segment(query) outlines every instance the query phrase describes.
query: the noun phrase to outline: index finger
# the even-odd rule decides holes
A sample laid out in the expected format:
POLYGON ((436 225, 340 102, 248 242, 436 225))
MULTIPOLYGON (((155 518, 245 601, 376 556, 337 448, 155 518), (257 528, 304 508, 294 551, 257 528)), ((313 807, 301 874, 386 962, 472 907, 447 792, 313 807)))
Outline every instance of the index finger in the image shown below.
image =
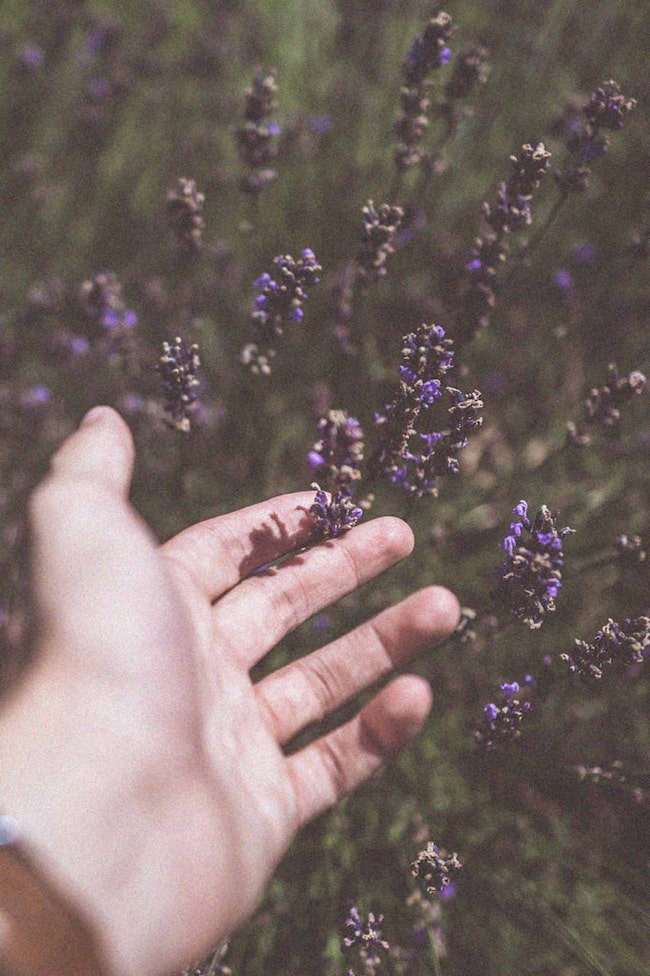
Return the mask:
POLYGON ((313 539, 314 523, 309 513, 314 497, 314 491, 285 494, 228 514, 205 520, 182 531, 161 547, 161 553, 185 569, 212 602, 245 578, 269 563, 310 543, 313 539))

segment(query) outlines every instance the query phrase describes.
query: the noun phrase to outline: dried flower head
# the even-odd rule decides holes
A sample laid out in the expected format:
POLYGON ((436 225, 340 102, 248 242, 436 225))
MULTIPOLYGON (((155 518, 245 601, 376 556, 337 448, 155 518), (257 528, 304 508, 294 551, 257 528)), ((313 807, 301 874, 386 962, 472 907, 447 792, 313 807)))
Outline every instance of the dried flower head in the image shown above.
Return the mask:
POLYGON ((585 124, 575 124, 571 126, 567 146, 569 156, 563 169, 556 172, 555 177, 563 193, 582 192, 588 188, 591 175, 589 165, 607 152, 610 144, 608 136, 600 130, 615 131, 623 127, 627 116, 637 104, 636 99, 628 99, 623 96, 617 83, 609 79, 596 89, 584 109, 585 124))
POLYGON ((485 220, 497 235, 504 233, 515 232, 529 225, 532 221, 531 203, 534 190, 538 187, 546 171, 551 154, 541 142, 535 148, 530 144, 523 145, 518 155, 510 157, 514 171, 508 181, 500 184, 498 189, 497 200, 494 205, 484 204, 485 220))
POLYGON ((591 442, 591 432, 599 430, 605 433, 612 434, 618 430, 621 418, 621 411, 634 397, 644 393, 647 385, 647 378, 640 370, 634 370, 627 376, 621 376, 615 363, 611 363, 608 367, 607 381, 600 387, 593 387, 585 402, 584 419, 584 428, 579 430, 576 424, 570 422, 567 426, 568 439, 577 446, 588 446, 591 442))
POLYGON ((507 258, 507 239, 509 235, 525 229, 532 223, 532 197, 547 170, 551 154, 541 142, 534 146, 529 143, 523 145, 518 154, 510 157, 513 170, 509 179, 499 184, 495 203, 483 203, 484 218, 489 229, 485 234, 477 238, 465 266, 468 273, 461 296, 457 332, 459 339, 469 339, 488 326, 496 298, 498 272, 507 258))
POLYGON ((383 920, 383 915, 376 916, 370 911, 366 921, 362 921, 359 911, 356 907, 352 907, 345 925, 351 930, 351 934, 343 939, 343 943, 346 948, 354 947, 358 948, 366 970, 370 967, 374 968, 381 963, 380 948, 385 950, 390 947, 388 942, 382 938, 380 926, 383 920))
POLYGON ((277 154, 277 137, 280 133, 279 125, 269 117, 276 106, 277 85, 274 72, 264 73, 261 68, 257 68, 250 87, 245 91, 245 105, 244 122, 237 130, 236 137, 240 157, 248 170, 241 181, 241 188, 249 194, 256 195, 272 180, 276 178, 277 172, 269 166, 277 154))
POLYGON ((178 430, 188 432, 192 427, 197 398, 196 388, 200 384, 196 373, 200 364, 197 344, 186 345, 180 337, 176 337, 173 343, 163 342, 163 351, 156 368, 161 377, 165 394, 164 408, 169 417, 169 424, 178 430))
POLYGON ((395 164, 401 172, 426 159, 420 144, 429 122, 428 115, 430 82, 426 79, 429 74, 449 62, 452 53, 447 45, 455 30, 450 16, 442 11, 429 20, 424 30, 415 39, 405 58, 402 68, 404 83, 400 95, 402 116, 395 125, 395 133, 400 141, 395 154, 395 164))
POLYGON ((350 487, 361 477, 360 464, 363 459, 364 445, 364 434, 358 420, 343 410, 330 410, 318 423, 318 439, 307 457, 315 477, 331 489, 350 487))
POLYGON ((393 242, 401 224, 404 213, 403 208, 383 203, 376 209, 371 199, 362 209, 363 219, 363 231, 358 250, 357 260, 360 272, 367 281, 375 281, 386 275, 386 261, 389 255, 395 252, 393 242))
POLYGON ((450 15, 442 11, 435 16, 431 18, 421 33, 416 36, 406 56, 402 66, 402 72, 406 86, 412 88, 423 83, 430 72, 449 62, 451 53, 447 45, 455 31, 450 15))
POLYGON ((611 130, 618 130, 623 127, 627 116, 637 105, 636 99, 626 97, 620 92, 620 87, 615 81, 610 79, 602 83, 592 94, 589 102, 585 108, 584 113, 588 124, 595 128, 603 128, 611 130))
POLYGON ((591 643, 576 639, 571 654, 564 653, 559 656, 570 672, 576 674, 588 683, 599 682, 605 674, 622 674, 628 671, 631 666, 642 664, 650 655, 650 618, 645 616, 634 619, 625 619, 619 624, 610 618, 591 643))
POLYGON ((506 553, 506 562, 499 568, 495 598, 509 610, 513 618, 522 622, 532 629, 540 628, 546 614, 555 610, 555 599, 562 584, 562 570, 564 559, 562 545, 564 537, 574 530, 567 527, 558 530, 555 517, 546 506, 542 506, 533 519, 529 519, 527 502, 522 500, 512 511, 516 518, 510 525, 510 534, 505 537, 502 546, 506 553))
POLYGON ((625 564, 632 566, 638 566, 647 560, 647 552, 642 539, 638 534, 628 535, 624 533, 616 537, 614 544, 617 551, 620 555, 625 564))
POLYGON ((452 883, 456 875, 462 869, 462 864, 456 853, 448 854, 443 850, 439 849, 433 842, 429 841, 425 849, 420 851, 411 866, 411 873, 420 883, 427 895, 439 894, 452 883))
POLYGON ((179 178, 176 189, 169 192, 167 196, 167 208, 170 225, 179 248, 187 254, 196 253, 201 250, 203 242, 202 237, 204 226, 204 220, 202 215, 205 197, 197 189, 195 181, 191 179, 179 178))

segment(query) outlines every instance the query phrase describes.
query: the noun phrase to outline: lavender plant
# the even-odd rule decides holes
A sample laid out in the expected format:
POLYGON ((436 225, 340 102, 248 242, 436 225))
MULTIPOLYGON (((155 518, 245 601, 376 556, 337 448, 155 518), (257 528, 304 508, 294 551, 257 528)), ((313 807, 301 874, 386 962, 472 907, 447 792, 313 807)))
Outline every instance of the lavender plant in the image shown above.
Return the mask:
POLYGON ((277 153, 277 138, 280 133, 279 125, 271 116, 277 104, 276 100, 277 86, 274 72, 265 73, 258 67, 255 72, 251 85, 245 92, 245 104, 244 121, 237 130, 236 137, 240 157, 246 168, 246 172, 240 183, 241 189, 247 193, 256 196, 271 181, 277 177, 277 171, 270 166, 277 153))
POLYGON ((301 323, 304 316, 303 304, 309 296, 304 287, 318 283, 321 269, 312 250, 305 247, 300 258, 295 260, 289 255, 278 255, 273 261, 275 278, 267 271, 254 281, 254 286, 260 290, 251 316, 255 340, 244 347, 240 356, 241 362, 255 374, 268 375, 271 371, 271 363, 276 353, 275 344, 288 325, 301 323))
MULTIPOLYGON (((644 922, 647 856, 648 508, 646 287, 647 103, 644 10, 606 0, 579 17, 574 4, 465 4, 449 15, 417 1, 372 5, 340 0, 293 5, 246 0, 225 4, 82 5, 30 1, 9 6, 0 36, 1 305, 0 316, 0 627, 5 681, 29 652, 24 502, 55 448, 93 402, 112 403, 127 417, 138 447, 133 500, 161 538, 200 518, 315 482, 313 543, 349 532, 363 514, 407 514, 418 544, 403 566, 294 633, 259 666, 259 673, 295 658, 420 586, 448 583, 466 606, 463 633, 412 665, 434 685, 435 708, 420 740, 354 798, 304 831, 251 925, 233 936, 227 958, 232 973, 330 974, 373 967, 402 976, 590 972, 644 976, 650 942, 644 922), (494 581, 493 558, 514 498, 545 498, 538 512, 517 505, 494 581), (472 250, 471 216, 516 146, 506 175, 483 207, 484 225, 472 250), (467 866, 457 886, 448 854, 426 841, 448 836, 467 866), (254 65, 276 64, 282 84, 282 139, 277 121, 277 75, 254 65), (341 950, 340 923, 354 898, 345 937, 355 942, 341 950), (411 824, 431 822, 414 842, 411 824), (253 77, 242 108, 242 79, 253 77)), ((226 971, 218 952, 200 971, 226 971)))

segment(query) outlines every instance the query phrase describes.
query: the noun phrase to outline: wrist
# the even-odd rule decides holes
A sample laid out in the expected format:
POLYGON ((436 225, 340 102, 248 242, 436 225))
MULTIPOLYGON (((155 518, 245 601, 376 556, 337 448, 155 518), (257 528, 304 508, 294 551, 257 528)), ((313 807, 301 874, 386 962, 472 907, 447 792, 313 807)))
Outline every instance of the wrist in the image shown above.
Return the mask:
MULTIPOLYGON (((3 700, 0 712, 0 802, 18 827, 15 841, 0 847, 5 871, 16 881, 21 878, 24 889, 38 904, 37 891, 42 888, 48 906, 63 905, 63 916, 75 919, 87 930, 97 953, 108 961, 102 970, 114 972, 125 971, 112 958, 117 940, 113 927, 114 911, 108 897, 109 887, 105 880, 110 864, 100 862, 100 851, 110 854, 110 845, 102 845, 100 829, 107 829, 112 817, 93 793, 91 782, 83 792, 83 764, 75 774, 69 757, 75 755, 70 736, 69 722, 74 722, 74 708, 58 692, 52 683, 34 675, 13 690, 9 700, 3 700)), ((26 900, 19 911, 23 920, 28 921, 26 900)), ((6 962, 7 972, 13 976, 14 969, 6 962)))
POLYGON ((35 865, 22 841, 16 820, 0 814, 0 969, 8 976, 40 976, 45 972, 58 976, 105 976, 106 970, 93 930, 84 917, 35 865))

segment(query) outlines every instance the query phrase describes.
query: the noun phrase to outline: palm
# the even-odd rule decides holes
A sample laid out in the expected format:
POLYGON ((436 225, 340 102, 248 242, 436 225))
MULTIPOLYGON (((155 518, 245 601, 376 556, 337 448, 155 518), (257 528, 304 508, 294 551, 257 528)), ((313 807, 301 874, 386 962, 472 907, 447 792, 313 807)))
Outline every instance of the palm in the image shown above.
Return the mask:
POLYGON ((82 429, 69 440, 55 461, 53 475, 34 505, 36 549, 35 590, 42 623, 40 671, 44 675, 27 710, 51 713, 50 727, 64 722, 77 769, 89 771, 91 782, 66 786, 81 793, 71 825, 69 794, 63 797, 59 769, 31 770, 49 804, 40 805, 27 829, 44 832, 63 876, 111 938, 117 968, 127 972, 135 960, 140 971, 178 967, 207 950, 249 914, 297 828, 352 789, 419 729, 430 704, 430 690, 419 678, 403 676, 387 686, 352 721, 287 757, 281 748, 307 725, 317 721, 448 631, 456 621, 456 603, 446 590, 421 591, 344 637, 252 685, 249 671, 290 629, 410 552, 411 531, 396 519, 375 519, 334 542, 310 548, 269 571, 257 572, 266 564, 310 542, 309 494, 289 495, 191 527, 159 548, 127 501, 133 448, 126 428, 115 414, 105 410, 100 423, 82 429), (132 941, 133 916, 146 918, 146 935, 132 941))

